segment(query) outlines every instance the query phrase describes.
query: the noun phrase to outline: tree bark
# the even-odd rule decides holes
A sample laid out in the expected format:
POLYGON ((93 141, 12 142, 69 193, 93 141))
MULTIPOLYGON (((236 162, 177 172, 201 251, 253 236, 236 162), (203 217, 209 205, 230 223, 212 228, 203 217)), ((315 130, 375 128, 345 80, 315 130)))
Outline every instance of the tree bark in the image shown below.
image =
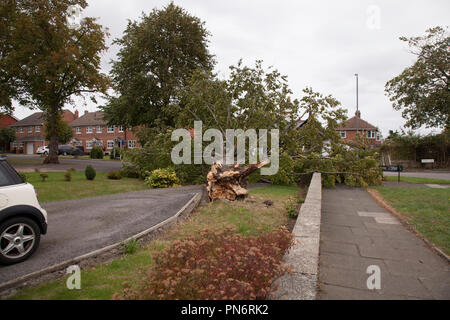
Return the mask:
POLYGON ((250 174, 267 164, 267 162, 261 162, 263 163, 249 165, 245 167, 241 167, 237 164, 233 166, 223 166, 219 163, 213 164, 210 171, 207 175, 207 193, 210 201, 218 199, 226 199, 232 201, 245 199, 248 195, 247 187, 248 183, 247 178, 250 174))
POLYGON ((44 161, 45 164, 59 164, 58 153, 58 140, 57 123, 59 115, 58 110, 57 108, 55 112, 54 110, 49 116, 49 121, 46 122, 48 126, 45 130, 49 130, 50 137, 49 146, 49 153, 45 160, 44 161))

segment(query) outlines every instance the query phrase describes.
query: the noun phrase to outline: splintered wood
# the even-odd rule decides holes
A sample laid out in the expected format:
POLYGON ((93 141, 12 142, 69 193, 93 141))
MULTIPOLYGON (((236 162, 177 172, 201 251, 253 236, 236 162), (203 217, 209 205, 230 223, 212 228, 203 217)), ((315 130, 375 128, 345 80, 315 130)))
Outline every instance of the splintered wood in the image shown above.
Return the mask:
POLYGON ((261 162, 263 163, 249 165, 245 167, 241 167, 237 164, 233 166, 224 166, 219 163, 212 164, 210 172, 207 175, 207 191, 210 201, 218 199, 226 199, 232 201, 244 199, 248 196, 247 185, 248 185, 247 178, 250 174, 268 164, 268 162, 261 162))

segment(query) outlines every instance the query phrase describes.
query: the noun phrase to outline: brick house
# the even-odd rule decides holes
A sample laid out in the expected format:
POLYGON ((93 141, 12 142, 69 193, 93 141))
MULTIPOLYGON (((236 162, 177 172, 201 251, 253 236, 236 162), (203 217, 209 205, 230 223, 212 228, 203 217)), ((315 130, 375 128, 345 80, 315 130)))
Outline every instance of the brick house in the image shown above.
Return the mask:
POLYGON ((381 134, 377 127, 374 126, 362 119, 360 111, 355 112, 355 116, 346 121, 345 126, 335 129, 340 133, 341 138, 346 142, 356 141, 356 133, 362 134, 368 139, 370 146, 375 147, 380 146, 382 143, 381 134))
MULTIPOLYGON (((19 121, 10 125, 11 128, 15 129, 16 133, 16 140, 11 145, 12 152, 21 153, 32 154, 36 153, 38 147, 48 145, 48 141, 45 141, 45 121, 43 117, 43 112, 37 112, 19 121)), ((76 119, 77 115, 68 110, 63 110, 62 119, 67 123, 69 123, 76 119)))
MULTIPOLYGON (((18 119, 11 115, 7 114, 6 114, 0 117, 0 129, 7 128, 11 126, 13 124, 19 121, 18 120, 18 119)), ((7 152, 10 151, 11 146, 9 146, 11 145, 7 143, 5 144, 0 144, 0 149, 7 152)))
POLYGON ((118 147, 120 142, 122 147, 125 147, 131 149, 139 147, 138 140, 132 131, 122 126, 109 126, 103 118, 103 112, 87 112, 83 113, 85 114, 68 124, 73 127, 74 133, 73 138, 70 144, 76 147, 83 147, 83 149, 87 154, 95 146, 100 146, 108 155, 114 147, 118 147))

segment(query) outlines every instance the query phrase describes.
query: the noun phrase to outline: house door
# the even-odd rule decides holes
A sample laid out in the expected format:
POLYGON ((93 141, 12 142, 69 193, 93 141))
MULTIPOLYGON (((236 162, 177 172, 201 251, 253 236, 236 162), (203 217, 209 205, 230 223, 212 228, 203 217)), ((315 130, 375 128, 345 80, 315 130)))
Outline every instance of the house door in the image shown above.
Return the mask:
POLYGON ((27 143, 26 152, 26 154, 34 154, 34 143, 27 143))

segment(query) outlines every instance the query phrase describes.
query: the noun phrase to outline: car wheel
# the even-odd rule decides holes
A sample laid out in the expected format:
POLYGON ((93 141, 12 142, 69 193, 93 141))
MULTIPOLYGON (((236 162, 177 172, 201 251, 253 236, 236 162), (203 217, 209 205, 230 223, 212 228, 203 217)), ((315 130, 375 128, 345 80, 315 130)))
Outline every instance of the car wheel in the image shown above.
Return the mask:
POLYGON ((66 156, 67 156, 67 152, 64 152, 63 155, 66 156))
POLYGON ((4 222, 0 225, 0 263, 2 264, 9 265, 21 262, 29 258, 34 253, 38 246, 40 241, 40 230, 37 224, 33 220, 23 217, 16 217, 18 218, 13 218, 4 222))

